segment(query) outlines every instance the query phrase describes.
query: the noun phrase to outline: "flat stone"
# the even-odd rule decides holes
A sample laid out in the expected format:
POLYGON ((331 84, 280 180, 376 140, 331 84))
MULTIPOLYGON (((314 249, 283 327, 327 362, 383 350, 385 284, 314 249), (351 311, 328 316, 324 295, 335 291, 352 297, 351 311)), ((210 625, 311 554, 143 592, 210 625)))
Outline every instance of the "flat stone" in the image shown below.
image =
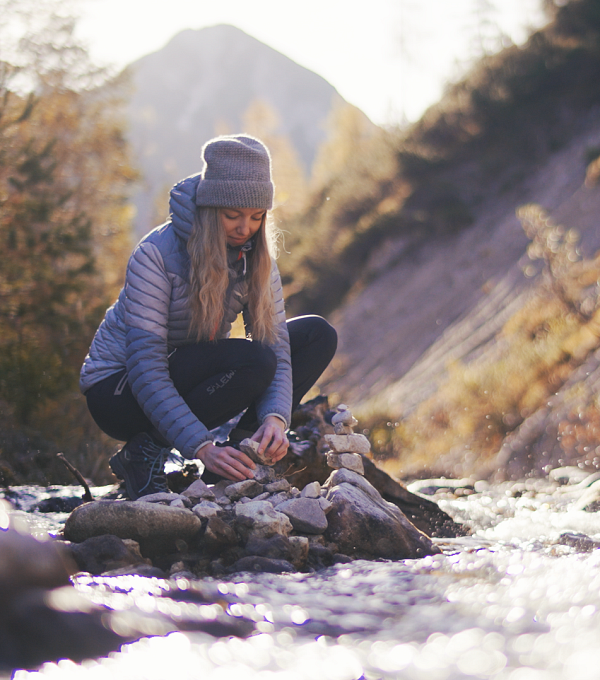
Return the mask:
POLYGON ((328 524, 326 516, 321 507, 318 499, 302 497, 289 500, 277 506, 277 511, 283 513, 289 517, 294 529, 303 533, 320 534, 324 532, 328 524))
POLYGON ((361 456, 357 453, 340 453, 342 454, 327 452, 327 463, 329 467, 336 469, 345 468, 364 476, 364 467, 361 456))
POLYGON ((207 500, 203 500, 192 508, 192 510, 200 519, 209 518, 215 516, 222 513, 223 511, 222 507, 218 504, 207 500))
POLYGON ((248 479, 228 485, 224 490, 225 495, 233 501, 237 501, 243 497, 253 498, 264 492, 263 491, 263 486, 253 479, 248 479))
POLYGON ((261 443, 246 437, 239 445, 240 450, 248 456, 252 461, 261 465, 270 466, 275 464, 275 461, 262 454, 258 450, 261 443))
POLYGON ((306 485, 301 492, 301 496, 307 498, 319 498, 320 496, 321 489, 320 485, 318 481, 314 481, 306 485))
POLYGON ((137 501, 149 503, 161 503, 167 505, 171 505, 176 500, 181 501, 182 505, 179 507, 191 507, 190 499, 182 495, 168 492, 160 492, 158 493, 150 494, 140 497, 137 501))
POLYGON ((275 470, 271 467, 263 465, 256 465, 253 479, 257 482, 264 485, 273 482, 275 475, 275 470))
POLYGON ((282 478, 265 485, 265 491, 268 491, 270 493, 277 493, 283 491, 288 491, 291 487, 289 481, 283 478, 282 478))
POLYGON ((378 501, 371 495, 364 493, 359 487, 349 483, 342 483, 331 488, 326 499, 334 506, 327 516, 328 526, 324 536, 338 546, 338 552, 367 559, 381 558, 394 560, 419 558, 429 555, 437 554, 441 551, 432 543, 431 539, 414 527, 398 508, 379 497, 378 501))
POLYGON ((215 499, 215 493, 203 480, 199 479, 193 482, 188 488, 183 491, 181 495, 189 498, 197 503, 201 499, 212 501, 215 499))
POLYGON ((287 536, 292 530, 292 525, 287 516, 283 513, 276 511, 271 503, 267 501, 253 501, 240 505, 236 505, 235 510, 236 516, 242 520, 249 520, 249 522, 240 522, 240 529, 243 533, 245 528, 249 528, 249 533, 250 537, 261 538, 267 538, 276 534, 287 536))
POLYGON ((327 434, 323 437, 334 453, 343 453, 350 452, 355 453, 368 454, 371 449, 369 441, 363 434, 349 434, 345 435, 327 434))
POLYGON ((268 492, 262 492, 264 493, 260 494, 252 499, 253 500, 267 500, 270 498, 271 494, 268 492))
MULTIPOLYGON (((169 505, 172 507, 177 507, 184 508, 187 506, 186 505, 183 500, 182 500, 178 498, 178 499, 173 500, 169 505)), ((188 498, 188 504, 191 505, 191 504, 188 498)))
POLYGON ((352 427, 358 424, 358 421, 354 417, 350 411, 346 410, 342 410, 334 414, 331 420, 333 425, 343 425, 347 426, 352 427))
POLYGON ((124 539, 128 538, 137 541, 140 545, 142 554, 146 556, 175 550, 177 540, 191 541, 201 533, 202 522, 191 510, 167 506, 157 503, 102 500, 83 504, 75 509, 67 519, 64 530, 65 539, 80 543, 91 537, 111 534, 124 539))
POLYGON ((227 498, 225 495, 224 489, 232 484, 231 480, 224 479, 209 487, 213 492, 215 496, 215 498, 219 503, 219 499, 223 497, 227 498))

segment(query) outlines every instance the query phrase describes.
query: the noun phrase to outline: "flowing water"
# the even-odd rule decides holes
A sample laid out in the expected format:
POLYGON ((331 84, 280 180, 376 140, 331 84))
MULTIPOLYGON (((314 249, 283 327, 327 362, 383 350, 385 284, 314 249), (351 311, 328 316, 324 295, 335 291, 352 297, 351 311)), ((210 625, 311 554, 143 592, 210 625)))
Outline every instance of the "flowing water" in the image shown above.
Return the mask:
MULTIPOLYGON (((225 608, 233 616, 253 620, 256 632, 247 638, 215 638, 199 632, 162 632, 149 626, 148 635, 106 658, 77 664, 67 661, 46 664, 37 672, 16 671, 15 680, 75 679, 106 680, 224 679, 263 680, 345 680, 395 678, 434 680, 473 678, 522 680, 563 679, 591 680, 600 677, 600 552, 590 540, 571 547, 558 542, 564 532, 576 532, 600 541, 600 514, 571 510, 577 491, 541 480, 492 486, 478 482, 472 495, 438 501, 447 512, 473 529, 470 537, 436 540, 443 555, 395 563, 356 561, 313 574, 259 575, 240 574, 226 579, 207 579, 196 583, 129 576, 114 577, 76 576, 74 586, 94 602, 118 611, 143 613, 151 623, 166 614, 173 620, 209 619, 225 608), (162 597, 168 591, 199 593, 218 605, 162 597)), ((55 530, 67 515, 25 515, 36 533, 55 530)), ((23 493, 35 498, 35 489, 23 493)))

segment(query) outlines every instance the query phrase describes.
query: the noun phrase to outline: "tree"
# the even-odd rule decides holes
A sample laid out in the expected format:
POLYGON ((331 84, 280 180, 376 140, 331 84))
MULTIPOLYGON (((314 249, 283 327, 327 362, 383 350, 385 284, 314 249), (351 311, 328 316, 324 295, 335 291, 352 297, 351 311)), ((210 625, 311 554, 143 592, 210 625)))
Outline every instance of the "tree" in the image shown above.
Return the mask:
MULTIPOLYGON (((3 451, 10 459, 11 447, 5 436, 8 430, 48 441, 68 431, 74 447, 78 428, 85 428, 83 403, 77 389, 79 370, 97 323, 119 288, 129 250, 130 210, 126 203, 129 186, 136 176, 129 164, 119 110, 124 85, 88 63, 85 53, 73 38, 74 20, 63 12, 64 3, 47 0, 34 6, 0 0, 0 44, 7 45, 1 28, 12 20, 25 27, 22 39, 4 52, 14 63, 0 62, 0 412, 4 432, 3 451)), ((12 451, 13 469, 25 455, 22 449, 12 451)))

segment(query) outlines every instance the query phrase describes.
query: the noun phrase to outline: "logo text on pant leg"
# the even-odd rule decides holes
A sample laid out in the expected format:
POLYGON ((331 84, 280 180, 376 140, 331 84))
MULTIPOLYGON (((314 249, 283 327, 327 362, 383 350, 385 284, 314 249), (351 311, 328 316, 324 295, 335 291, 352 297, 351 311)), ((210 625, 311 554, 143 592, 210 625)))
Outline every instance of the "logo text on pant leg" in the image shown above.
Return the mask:
POLYGON ((227 384, 235 374, 235 370, 231 370, 223 375, 216 383, 207 387, 207 393, 212 394, 217 390, 221 388, 227 384))

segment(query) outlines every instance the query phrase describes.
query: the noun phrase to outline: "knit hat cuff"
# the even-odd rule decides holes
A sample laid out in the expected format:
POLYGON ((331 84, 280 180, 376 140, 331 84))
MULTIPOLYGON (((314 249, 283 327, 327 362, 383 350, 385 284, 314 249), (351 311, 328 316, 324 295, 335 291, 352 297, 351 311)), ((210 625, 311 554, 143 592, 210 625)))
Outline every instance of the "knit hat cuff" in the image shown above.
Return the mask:
POLYGON ((200 179, 196 193, 196 205, 200 206, 209 207, 252 208, 271 210, 273 203, 273 185, 270 181, 266 182, 246 180, 216 180, 200 179))

